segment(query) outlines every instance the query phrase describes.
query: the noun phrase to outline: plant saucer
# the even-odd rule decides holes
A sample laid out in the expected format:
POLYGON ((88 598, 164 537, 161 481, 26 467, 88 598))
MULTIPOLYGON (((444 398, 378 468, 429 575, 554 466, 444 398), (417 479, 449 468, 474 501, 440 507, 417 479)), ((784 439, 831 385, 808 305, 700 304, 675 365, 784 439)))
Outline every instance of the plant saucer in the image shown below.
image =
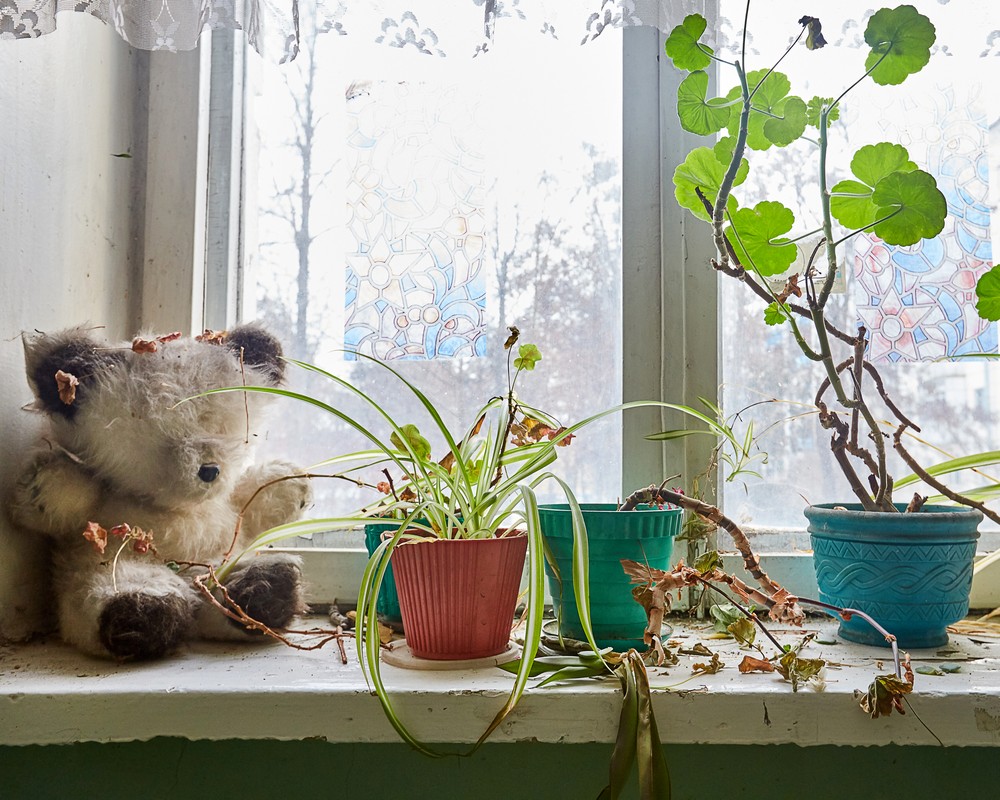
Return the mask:
POLYGON ((520 657, 521 649, 515 642, 508 642, 507 648, 501 653, 491 656, 473 659, 459 660, 444 660, 420 658, 412 654, 405 640, 397 640, 392 642, 390 646, 382 650, 382 660, 387 664, 402 668, 420 670, 463 670, 492 667, 515 660, 520 657))

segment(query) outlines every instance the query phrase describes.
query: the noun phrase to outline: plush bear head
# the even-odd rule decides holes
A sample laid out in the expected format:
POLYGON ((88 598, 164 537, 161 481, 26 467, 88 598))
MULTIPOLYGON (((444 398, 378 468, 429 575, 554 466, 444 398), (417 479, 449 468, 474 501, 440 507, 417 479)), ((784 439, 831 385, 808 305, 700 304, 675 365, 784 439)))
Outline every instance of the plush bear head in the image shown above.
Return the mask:
POLYGON ((49 414, 53 442, 83 463, 117 492, 164 506, 198 504, 208 496, 229 494, 253 453, 248 444, 249 426, 264 395, 234 391, 189 399, 211 389, 236 386, 276 386, 281 382, 284 368, 279 342, 262 328, 248 324, 224 333, 191 338, 173 335, 150 339, 136 338, 131 346, 103 344, 82 326, 51 335, 41 334, 25 338, 26 372, 36 398, 35 407, 49 414))

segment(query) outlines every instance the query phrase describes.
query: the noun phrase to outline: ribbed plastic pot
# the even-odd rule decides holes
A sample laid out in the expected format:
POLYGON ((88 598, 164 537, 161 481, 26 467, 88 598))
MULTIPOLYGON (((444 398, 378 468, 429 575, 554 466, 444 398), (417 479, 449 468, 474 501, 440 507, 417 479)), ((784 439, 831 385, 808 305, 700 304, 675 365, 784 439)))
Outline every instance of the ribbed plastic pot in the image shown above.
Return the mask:
MULTIPOLYGON (((946 627, 960 620, 968 613, 978 526, 983 516, 978 510, 943 506, 925 506, 919 513, 897 514, 863 511, 858 504, 823 504, 806 507, 820 600, 837 606, 862 610, 897 637, 900 646, 908 649, 938 647, 948 642, 946 627)), ((848 641, 888 647, 884 637, 858 617, 840 623, 839 634, 848 641)))
MULTIPOLYGON (((643 637, 647 622, 644 608, 633 599, 631 581, 622 569, 621 559, 631 559, 661 570, 669 570, 674 538, 680 531, 683 511, 679 508, 641 508, 618 512, 616 504, 580 504, 588 534, 591 621, 597 644, 602 647, 613 647, 620 652, 632 647, 644 649, 643 637)), ((567 504, 542 505, 539 510, 542 531, 559 571, 558 579, 548 562, 545 566, 548 583, 562 636, 584 640, 584 632, 577 609, 572 582, 572 520, 567 504)))
MULTIPOLYGON (((388 622, 398 623, 402 620, 397 590, 391 562, 385 573, 376 601, 376 612, 388 622)), ((394 531, 399 528, 400 522, 368 523, 364 527, 366 547, 370 557, 382 542, 382 534, 386 531, 394 531)))
POLYGON ((489 657, 504 652, 508 646, 527 548, 527 536, 517 533, 490 539, 431 539, 402 543, 393 551, 392 559, 407 645, 414 656, 432 660, 464 660, 489 657))

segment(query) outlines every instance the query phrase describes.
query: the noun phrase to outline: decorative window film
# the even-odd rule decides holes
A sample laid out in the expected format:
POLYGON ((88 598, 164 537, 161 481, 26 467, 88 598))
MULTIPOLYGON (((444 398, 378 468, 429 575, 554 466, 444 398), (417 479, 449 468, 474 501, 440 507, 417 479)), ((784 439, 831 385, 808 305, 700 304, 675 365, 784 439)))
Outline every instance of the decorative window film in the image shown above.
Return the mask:
POLYGON ((486 243, 484 155, 478 149, 474 106, 457 86, 446 89, 426 83, 380 81, 354 87, 347 102, 348 204, 348 239, 345 332, 345 349, 385 360, 484 355, 486 346, 485 327, 486 297, 484 267, 486 243))
POLYGON ((855 293, 859 320, 870 331, 870 357, 876 363, 931 360, 972 353, 997 352, 997 325, 981 320, 975 310, 975 283, 992 262, 989 201, 988 125, 983 86, 979 85, 962 90, 951 87, 912 92, 907 100, 884 106, 880 126, 885 136, 905 145, 913 161, 934 175, 948 203, 948 217, 941 235, 911 247, 892 247, 870 234, 857 237, 854 263, 855 293))

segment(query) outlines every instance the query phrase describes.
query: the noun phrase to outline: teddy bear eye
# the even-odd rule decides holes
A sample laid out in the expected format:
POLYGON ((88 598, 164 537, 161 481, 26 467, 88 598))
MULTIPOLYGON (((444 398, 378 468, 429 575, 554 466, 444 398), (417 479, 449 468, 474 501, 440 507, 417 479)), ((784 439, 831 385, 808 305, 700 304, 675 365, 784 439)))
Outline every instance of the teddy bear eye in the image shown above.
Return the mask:
POLYGON ((202 464, 198 472, 198 478, 205 483, 211 483, 220 475, 220 467, 214 463, 202 464))

